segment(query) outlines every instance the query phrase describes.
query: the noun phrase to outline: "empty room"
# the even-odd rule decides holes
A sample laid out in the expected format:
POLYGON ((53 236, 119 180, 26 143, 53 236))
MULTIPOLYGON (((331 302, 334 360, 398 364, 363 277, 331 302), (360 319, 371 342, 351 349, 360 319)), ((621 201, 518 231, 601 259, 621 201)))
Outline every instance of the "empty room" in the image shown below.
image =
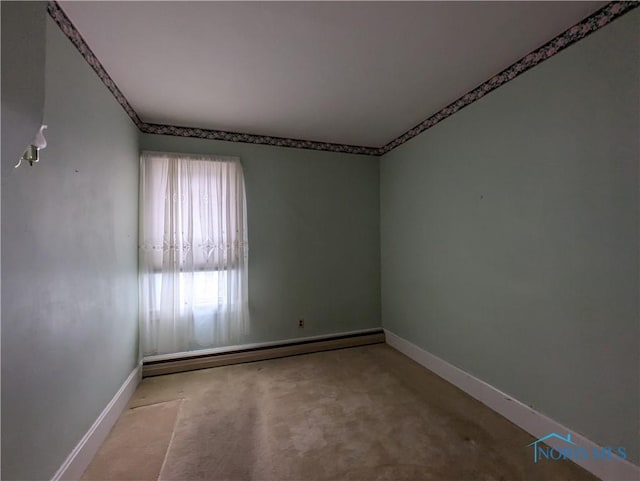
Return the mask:
POLYGON ((1 479, 8 481, 383 481, 640 480, 640 7, 632 1, 486 2, 2 1, 1 6, 1 479))

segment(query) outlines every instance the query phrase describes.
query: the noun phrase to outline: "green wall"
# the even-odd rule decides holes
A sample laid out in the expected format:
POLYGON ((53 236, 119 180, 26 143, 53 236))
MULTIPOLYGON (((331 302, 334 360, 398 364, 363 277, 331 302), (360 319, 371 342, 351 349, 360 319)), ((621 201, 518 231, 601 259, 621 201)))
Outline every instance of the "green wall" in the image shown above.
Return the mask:
POLYGON ((251 317, 251 330, 245 341, 249 343, 286 339, 380 327, 379 168, 377 160, 371 157, 260 145, 145 134, 140 135, 140 150, 151 150, 240 156, 243 165, 247 195, 249 250, 249 302, 251 317), (305 318, 305 328, 298 328, 298 318, 305 318))
POLYGON ((50 480, 137 364, 137 210, 138 136, 137 129, 73 46, 46 15, 43 3, 36 7, 28 2, 13 5, 2 2, 2 358, 2 479, 50 480), (14 143, 25 132, 19 119, 31 116, 39 123, 42 117, 49 127, 46 133, 49 146, 41 152, 40 164, 12 169, 27 142, 14 143), (22 76, 28 86, 31 69, 37 74, 44 67, 44 111, 22 100, 32 88, 16 91, 6 79, 13 75, 22 76), (36 52, 22 57, 4 54, 5 48, 36 52), (38 50, 43 48, 46 23, 46 69, 38 50), (5 30, 7 8, 13 13, 5 30))
POLYGON ((499 388, 603 445, 626 445, 635 459, 640 455, 639 188, 639 11, 630 13, 376 161, 370 157, 216 141, 140 134, 74 47, 44 13, 44 4, 2 2, 2 479, 50 479, 137 363, 137 193, 139 149, 241 156, 246 176, 250 240, 249 285, 253 327, 245 342, 271 341, 376 327, 383 326, 499 388), (40 165, 13 170, 13 164, 42 117, 49 127, 40 165), (305 317, 306 328, 297 328, 298 318, 305 317), (31 27, 46 22, 46 31, 31 27))
POLYGON ((637 9, 564 51, 384 156, 381 161, 381 229, 382 313, 384 327, 522 401, 602 445, 626 445, 636 463, 640 454, 639 206, 639 50, 640 13, 637 9))

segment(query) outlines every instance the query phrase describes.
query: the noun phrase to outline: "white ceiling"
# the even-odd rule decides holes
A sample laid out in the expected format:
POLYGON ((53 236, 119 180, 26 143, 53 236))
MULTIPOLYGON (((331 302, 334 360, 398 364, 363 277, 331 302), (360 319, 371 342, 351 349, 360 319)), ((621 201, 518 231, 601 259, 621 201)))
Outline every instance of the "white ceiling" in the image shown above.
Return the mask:
POLYGON ((605 2, 184 2, 174 2, 60 2, 64 10, 144 122, 148 122, 376 147, 382 146, 607 3, 605 2))

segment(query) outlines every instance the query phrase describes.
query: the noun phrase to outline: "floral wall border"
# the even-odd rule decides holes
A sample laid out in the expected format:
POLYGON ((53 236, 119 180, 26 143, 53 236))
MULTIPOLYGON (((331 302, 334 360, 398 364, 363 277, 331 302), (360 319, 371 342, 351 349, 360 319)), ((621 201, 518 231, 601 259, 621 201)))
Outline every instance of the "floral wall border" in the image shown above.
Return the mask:
POLYGON ((90 48, 74 25, 56 1, 49 1, 47 4, 47 9, 49 16, 53 19, 60 29, 76 48, 80 54, 96 73, 100 79, 129 116, 136 126, 141 129, 144 124, 121 91, 117 86, 104 67, 90 48))
POLYGON ((47 12, 64 34, 72 43, 81 55, 94 71, 141 132, 155 134, 249 143, 285 147, 375 156, 379 155, 379 148, 296 139, 249 134, 199 128, 147 123, 142 121, 121 91, 86 42, 80 33, 56 1, 47 1, 47 12))
POLYGON ((141 132, 145 133, 237 142, 343 153, 377 156, 383 155, 430 128, 530 69, 639 6, 640 2, 634 1, 613 1, 514 63, 474 89, 459 98, 428 118, 382 147, 371 147, 249 134, 208 129, 148 123, 142 121, 101 63, 57 2, 53 0, 47 2, 47 10, 50 16, 87 62, 141 132))
POLYGON ((477 87, 448 105, 433 115, 379 149, 379 155, 383 155, 435 125, 494 90, 512 80, 533 67, 550 58, 566 48, 608 24, 612 21, 640 5, 639 1, 613 1, 603 7, 537 49, 531 52, 502 71, 477 87))
POLYGON ((144 133, 177 136, 216 140, 267 145, 273 146, 325 151, 340 153, 356 154, 378 156, 381 148, 322 142, 298 139, 286 138, 206 129, 159 124, 144 123, 140 130, 144 133))

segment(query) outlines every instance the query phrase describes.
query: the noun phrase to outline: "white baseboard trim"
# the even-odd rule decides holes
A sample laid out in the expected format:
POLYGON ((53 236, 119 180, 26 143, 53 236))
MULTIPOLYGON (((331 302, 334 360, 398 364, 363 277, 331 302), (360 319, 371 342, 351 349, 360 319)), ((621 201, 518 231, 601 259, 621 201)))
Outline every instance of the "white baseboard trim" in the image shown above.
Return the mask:
MULTIPOLYGON (((580 434, 575 432, 556 421, 542 414, 487 383, 437 357, 388 330, 384 329, 386 337, 386 343, 465 392, 532 435, 537 439, 553 432, 563 435, 570 433, 573 441, 579 446, 586 447, 591 453, 594 448, 599 449, 599 445, 580 434)), ((574 460, 574 462, 601 479, 607 481, 627 481, 640 479, 640 467, 628 461, 620 459, 612 460, 599 460, 590 458, 585 460, 574 460)), ((560 448, 564 446, 559 440, 550 439, 545 443, 554 448, 560 448)))
POLYGON ((79 480, 121 414, 142 378, 142 364, 139 364, 130 374, 118 391, 101 413, 91 427, 72 451, 53 477, 51 481, 75 481, 79 480))

